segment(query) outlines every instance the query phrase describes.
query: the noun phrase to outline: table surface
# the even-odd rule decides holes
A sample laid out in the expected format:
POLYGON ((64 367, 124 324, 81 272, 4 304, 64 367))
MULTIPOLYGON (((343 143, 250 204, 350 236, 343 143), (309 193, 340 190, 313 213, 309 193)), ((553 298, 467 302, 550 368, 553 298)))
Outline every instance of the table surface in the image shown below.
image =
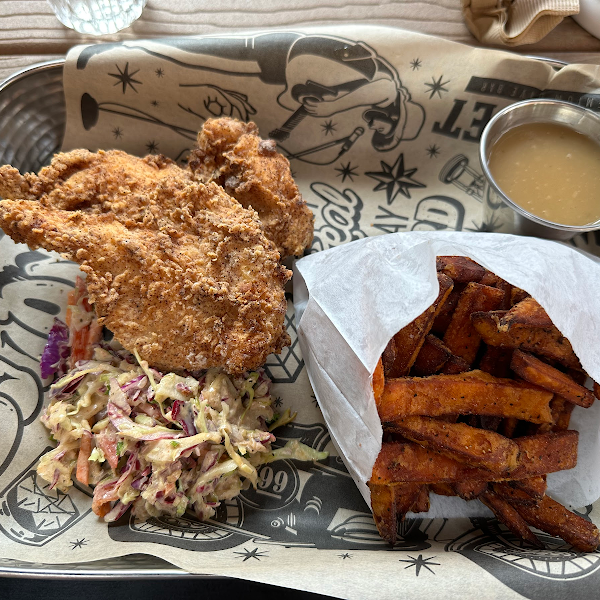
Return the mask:
MULTIPOLYGON (((0 0, 0 80, 30 64, 63 56, 73 45, 98 41, 112 41, 144 37, 202 34, 212 34, 243 30, 345 23, 377 24, 403 28, 473 45, 480 45, 464 24, 459 0, 326 0, 293 0, 213 0, 209 2, 197 0, 149 0, 140 19, 129 28, 115 35, 98 37, 81 35, 63 26, 56 18, 45 0, 0 0)), ((515 48, 516 52, 560 59, 569 62, 600 63, 600 42, 568 17, 540 42, 515 48)))

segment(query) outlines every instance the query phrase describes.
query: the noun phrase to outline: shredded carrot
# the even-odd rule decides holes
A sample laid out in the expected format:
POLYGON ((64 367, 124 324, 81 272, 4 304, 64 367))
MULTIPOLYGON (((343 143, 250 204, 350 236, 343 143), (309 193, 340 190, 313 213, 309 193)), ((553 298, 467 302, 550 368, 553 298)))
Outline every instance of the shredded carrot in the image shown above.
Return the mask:
POLYGON ((118 488, 115 486, 113 489, 105 492, 101 495, 94 494, 92 504, 92 509, 95 514, 103 518, 111 509, 110 503, 119 499, 118 492, 118 488))
POLYGON ((97 446, 98 445, 102 451, 111 468, 116 469, 118 465, 119 458, 116 449, 117 445, 116 441, 112 441, 104 436, 100 435, 96 437, 97 446))
POLYGON ((110 512, 111 508, 110 502, 106 502, 108 503, 100 504, 93 504, 92 509, 93 507, 93 511, 98 517, 102 518, 108 514, 110 512))
POLYGON ((88 343, 88 353, 87 351, 86 359, 92 358, 93 352, 93 346, 99 342, 102 338, 103 330, 103 326, 98 323, 98 322, 95 318, 89 326, 88 343))
POLYGON ((90 432, 84 431, 83 435, 80 441, 80 447, 77 462, 76 477, 79 482, 85 485, 89 484, 89 459, 92 450, 91 443, 92 437, 90 432))
POLYGON ((85 360, 88 346, 89 331, 89 327, 86 326, 76 331, 72 332, 72 338, 70 360, 70 366, 72 369, 79 360, 85 360))
POLYGON ((69 360, 69 365, 72 369, 78 361, 91 359, 93 354, 92 346, 101 340, 102 333, 102 326, 99 325, 96 320, 92 320, 91 324, 74 331, 72 327, 73 313, 73 307, 77 306, 80 301, 83 309, 87 312, 92 312, 93 309, 88 300, 85 280, 78 276, 75 283, 75 288, 68 294, 68 302, 66 314, 66 323, 71 332, 71 354, 69 360))
POLYGON ((78 293, 78 289, 73 289, 75 290, 70 291, 68 295, 68 300, 66 312, 66 323, 69 328, 71 327, 72 315, 72 311, 71 307, 76 305, 77 301, 78 293))

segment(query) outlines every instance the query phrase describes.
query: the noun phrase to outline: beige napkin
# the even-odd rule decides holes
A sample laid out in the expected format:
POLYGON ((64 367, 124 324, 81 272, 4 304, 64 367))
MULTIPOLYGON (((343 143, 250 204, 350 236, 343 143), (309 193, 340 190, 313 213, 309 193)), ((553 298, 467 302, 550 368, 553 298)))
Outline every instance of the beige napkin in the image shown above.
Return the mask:
POLYGON ((462 0, 462 11, 467 25, 474 36, 481 42, 486 44, 514 46, 534 43, 540 40, 562 21, 564 17, 579 13, 579 0, 462 0))

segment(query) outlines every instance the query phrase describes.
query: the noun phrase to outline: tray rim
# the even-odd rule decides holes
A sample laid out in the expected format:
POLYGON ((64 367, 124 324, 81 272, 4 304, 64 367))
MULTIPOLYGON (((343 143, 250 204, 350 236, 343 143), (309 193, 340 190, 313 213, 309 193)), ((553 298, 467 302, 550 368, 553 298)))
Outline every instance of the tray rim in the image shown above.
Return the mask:
POLYGON ((51 70, 57 67, 63 67, 66 61, 66 58, 59 58, 46 61, 38 62, 23 68, 17 71, 0 82, 0 93, 13 84, 35 73, 51 70))
MULTIPOLYGON (((60 569, 61 565, 47 565, 47 567, 33 567, 29 569, 21 566, 17 567, 4 566, 0 565, 0 578, 50 579, 55 580, 88 580, 137 579, 156 580, 172 578, 180 579, 195 578, 228 579, 228 577, 197 574, 190 573, 176 566, 147 569, 132 568, 116 569, 87 568, 79 569, 60 569)), ((59 68, 63 68, 66 62, 66 57, 36 63, 20 69, 0 82, 0 93, 10 86, 30 76, 59 68)), ((569 63, 560 60, 531 55, 525 55, 525 57, 547 63, 558 71, 569 63)), ((36 565, 41 563, 31 563, 36 565)))
POLYGON ((7 578, 66 580, 110 580, 119 579, 123 580, 138 579, 151 580, 195 578, 226 579, 230 578, 220 576, 193 574, 174 566, 170 568, 142 569, 59 569, 60 565, 53 565, 52 568, 38 568, 28 569, 21 567, 0 567, 0 579, 7 578))
MULTIPOLYGON (((66 62, 66 58, 59 58, 38 62, 20 69, 0 82, 0 92, 10 85, 36 72, 40 72, 58 67, 63 67, 66 62)), ((547 63, 555 68, 560 69, 569 64, 568 62, 557 59, 534 55, 523 55, 523 57, 536 60, 547 63)))

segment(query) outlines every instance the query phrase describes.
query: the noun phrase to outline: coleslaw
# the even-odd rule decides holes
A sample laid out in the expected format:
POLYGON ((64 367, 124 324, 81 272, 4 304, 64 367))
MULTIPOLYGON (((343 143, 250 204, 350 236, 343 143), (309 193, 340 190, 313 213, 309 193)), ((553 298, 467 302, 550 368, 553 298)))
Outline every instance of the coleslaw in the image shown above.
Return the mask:
MULTIPOLYGON (((50 402, 40 419, 58 446, 42 456, 37 467, 37 473, 53 487, 65 492, 73 485, 74 472, 79 483, 93 486, 93 511, 107 522, 118 520, 129 508, 138 519, 165 514, 178 517, 188 510, 202 520, 213 517, 220 502, 234 497, 243 489, 256 484, 260 466, 278 459, 321 460, 328 456, 294 440, 277 449, 270 447, 275 440, 272 430, 293 420, 289 408, 282 416, 274 413, 270 380, 262 369, 235 377, 218 369, 192 374, 161 373, 114 342, 94 342, 92 358, 82 359, 50 386, 50 402)), ((66 325, 57 320, 55 334, 50 336, 42 365, 47 371, 65 371, 66 325)), ((82 327, 95 326, 84 319, 82 327)))

